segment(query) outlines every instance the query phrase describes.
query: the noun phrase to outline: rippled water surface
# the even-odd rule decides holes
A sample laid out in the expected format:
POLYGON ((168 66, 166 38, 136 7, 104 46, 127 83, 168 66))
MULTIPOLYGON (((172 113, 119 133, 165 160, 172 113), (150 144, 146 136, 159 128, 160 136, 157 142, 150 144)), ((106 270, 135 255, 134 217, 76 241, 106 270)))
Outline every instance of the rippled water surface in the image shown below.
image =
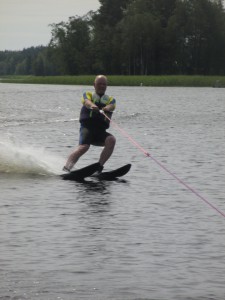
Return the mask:
MULTIPOLYGON (((132 162, 131 171, 119 181, 100 182, 89 179, 84 183, 62 181, 58 176, 67 157, 78 142, 80 99, 82 93, 92 87, 73 86, 0 84, 0 299, 58 299, 173 300, 192 300, 224 299, 225 293, 225 194, 224 182, 225 168, 224 136, 225 120, 225 89, 196 88, 108 87, 108 93, 114 95, 117 100, 117 109, 112 119, 162 165, 158 165, 151 157, 147 157, 114 127, 109 130, 117 137, 117 148, 104 169, 112 169, 132 162), (167 172, 164 167, 174 174, 192 189, 187 188, 167 172)), ((93 147, 79 162, 76 167, 82 167, 97 161, 101 148, 93 147)))

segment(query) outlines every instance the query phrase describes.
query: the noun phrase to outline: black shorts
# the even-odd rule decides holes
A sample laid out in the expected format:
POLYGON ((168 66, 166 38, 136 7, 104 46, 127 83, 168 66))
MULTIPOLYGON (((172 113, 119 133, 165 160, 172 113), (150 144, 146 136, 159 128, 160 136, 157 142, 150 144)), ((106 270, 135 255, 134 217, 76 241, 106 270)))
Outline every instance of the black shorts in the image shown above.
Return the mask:
POLYGON ((109 136, 113 136, 111 134, 105 131, 105 129, 102 129, 100 130, 96 128, 88 128, 81 125, 80 130, 80 132, 79 145, 83 145, 85 144, 99 146, 104 146, 106 138, 109 136))

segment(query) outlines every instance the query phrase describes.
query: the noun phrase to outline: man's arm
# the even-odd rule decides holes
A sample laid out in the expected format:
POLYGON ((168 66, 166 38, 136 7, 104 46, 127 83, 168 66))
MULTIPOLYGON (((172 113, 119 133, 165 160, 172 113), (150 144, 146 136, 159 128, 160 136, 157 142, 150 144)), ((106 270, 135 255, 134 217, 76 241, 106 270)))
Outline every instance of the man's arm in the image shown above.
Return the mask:
POLYGON ((88 99, 84 99, 84 105, 89 109, 91 109, 97 112, 99 111, 99 109, 92 101, 88 99))
POLYGON ((106 112, 110 112, 114 111, 115 107, 115 105, 113 104, 109 104, 103 108, 103 111, 106 112))

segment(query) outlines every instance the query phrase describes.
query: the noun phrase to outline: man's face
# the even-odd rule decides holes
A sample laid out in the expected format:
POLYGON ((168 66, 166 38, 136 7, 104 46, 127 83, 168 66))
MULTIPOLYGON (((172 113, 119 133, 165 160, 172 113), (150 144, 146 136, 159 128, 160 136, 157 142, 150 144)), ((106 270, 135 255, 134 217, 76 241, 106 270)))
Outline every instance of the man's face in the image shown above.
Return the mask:
POLYGON ((105 94, 105 93, 107 86, 107 82, 105 78, 101 77, 99 78, 97 78, 94 84, 95 90, 97 94, 101 95, 105 94))

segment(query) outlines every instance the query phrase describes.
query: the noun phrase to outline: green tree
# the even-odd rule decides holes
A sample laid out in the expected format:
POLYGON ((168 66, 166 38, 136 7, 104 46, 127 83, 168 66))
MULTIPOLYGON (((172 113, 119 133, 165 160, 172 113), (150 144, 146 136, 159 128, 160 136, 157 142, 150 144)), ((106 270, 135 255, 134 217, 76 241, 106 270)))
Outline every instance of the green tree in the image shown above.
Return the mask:
POLYGON ((75 74, 86 73, 90 72, 90 68, 88 56, 89 56, 90 44, 90 32, 89 21, 83 17, 70 17, 67 23, 63 22, 56 24, 51 24, 52 30, 52 37, 49 46, 51 49, 50 53, 53 61, 56 63, 61 73, 66 74, 75 74))
POLYGON ((123 19, 120 23, 123 45, 122 44, 123 54, 123 64, 128 74, 161 74, 164 70, 164 63, 167 51, 165 41, 165 31, 168 21, 174 10, 177 1, 173 0, 168 1, 164 0, 157 1, 155 0, 138 0, 131 2, 126 11, 123 19))
POLYGON ((224 23, 225 19, 224 12, 221 5, 221 1, 199 0, 188 0, 179 2, 176 7, 175 12, 169 21, 169 22, 166 34, 166 42, 167 40, 171 68, 175 72, 186 74, 209 74, 224 73, 225 32, 225 28, 224 23))
POLYGON ((123 18, 124 12, 127 6, 133 0, 100 0, 101 5, 97 13, 93 14, 93 29, 92 33, 93 37, 91 44, 91 48, 94 50, 93 61, 93 72, 98 73, 119 74, 121 71, 121 62, 120 58, 121 54, 121 48, 119 32, 117 25, 123 18))
POLYGON ((26 59, 24 59, 24 60, 16 64, 15 72, 13 72, 17 75, 26 75, 27 73, 27 66, 26 59))

